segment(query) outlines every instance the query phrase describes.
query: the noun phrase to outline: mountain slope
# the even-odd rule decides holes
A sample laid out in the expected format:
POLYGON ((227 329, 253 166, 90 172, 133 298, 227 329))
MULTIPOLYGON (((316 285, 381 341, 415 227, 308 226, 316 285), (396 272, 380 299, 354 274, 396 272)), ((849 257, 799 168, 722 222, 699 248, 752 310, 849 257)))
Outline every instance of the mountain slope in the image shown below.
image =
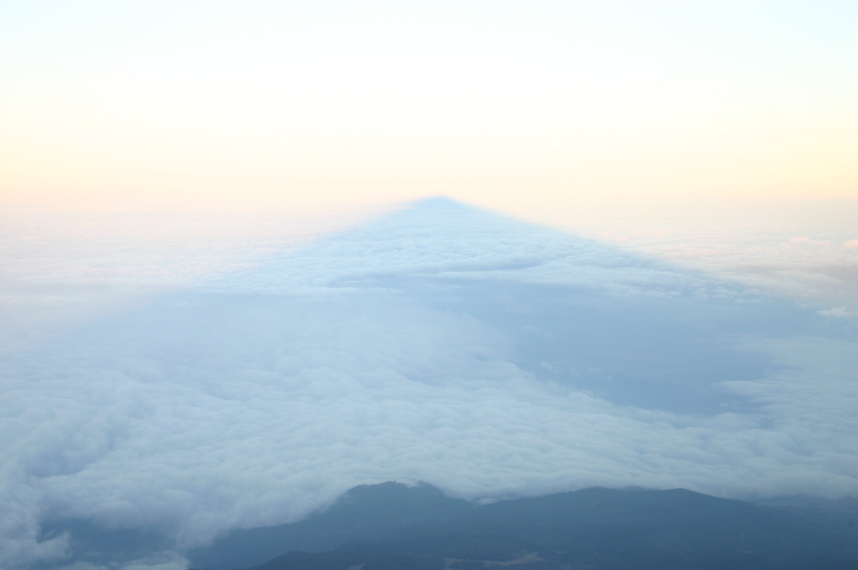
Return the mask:
POLYGON ((714 497, 680 489, 661 491, 636 489, 620 490, 597 488, 532 498, 515 499, 480 505, 446 498, 436 490, 425 485, 414 488, 390 483, 353 489, 329 509, 296 524, 233 533, 191 559, 198 566, 218 569, 250 564, 276 545, 284 554, 258 566, 254 570, 320 569, 335 570, 362 566, 363 570, 513 567, 517 569, 590 568, 594 569, 651 568, 772 569, 803 568, 858 567, 858 533, 841 519, 829 518, 827 524, 780 509, 714 497))
POLYGON ((263 562, 285 552, 294 551, 317 552, 334 549, 344 544, 359 541, 375 542, 407 532, 419 532, 455 518, 459 514, 472 509, 475 505, 463 500, 446 497, 437 488, 424 484, 411 487, 391 482, 384 484, 354 487, 326 509, 315 513, 297 523, 245 530, 236 530, 215 541, 210 547, 191 552, 189 556, 195 566, 224 569, 263 562))

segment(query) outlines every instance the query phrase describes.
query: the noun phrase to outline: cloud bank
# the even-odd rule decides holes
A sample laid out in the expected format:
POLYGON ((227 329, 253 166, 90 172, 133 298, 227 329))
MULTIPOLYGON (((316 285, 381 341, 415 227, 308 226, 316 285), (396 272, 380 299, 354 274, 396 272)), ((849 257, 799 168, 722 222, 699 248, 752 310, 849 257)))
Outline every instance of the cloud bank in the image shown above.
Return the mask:
POLYGON ((827 317, 731 284, 595 242, 522 223, 443 200, 430 200, 197 288, 166 296, 3 361, 0 441, 2 445, 0 566, 62 565, 76 560, 68 535, 45 533, 46 521, 87 520, 104 529, 146 529, 170 537, 172 554, 128 565, 181 568, 180 552, 230 529, 297 520, 355 485, 389 480, 430 482, 451 494, 471 498, 541 493, 596 485, 691 489, 723 496, 805 494, 828 497, 858 496, 858 463, 854 455, 858 402, 858 346, 854 321, 827 317))

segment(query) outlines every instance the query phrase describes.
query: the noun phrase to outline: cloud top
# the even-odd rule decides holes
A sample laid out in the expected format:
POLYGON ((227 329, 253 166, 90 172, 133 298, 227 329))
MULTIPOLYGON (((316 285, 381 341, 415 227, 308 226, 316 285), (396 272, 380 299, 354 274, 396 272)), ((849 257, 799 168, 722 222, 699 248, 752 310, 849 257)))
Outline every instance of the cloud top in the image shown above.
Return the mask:
MULTIPOLYGON (((539 493, 591 486, 683 487, 724 496, 802 494, 833 496, 858 495, 858 473, 853 446, 856 424, 858 353, 851 319, 834 319, 618 249, 442 200, 425 202, 199 288, 168 296, 63 337, 36 351, 7 358, 3 365, 4 398, 0 404, 2 458, 1 500, 6 514, 0 536, 5 568, 75 560, 66 537, 43 534, 43 521, 85 519, 104 529, 149 529, 170 536, 178 550, 202 543, 229 529, 297 520, 355 485, 392 480, 431 483, 454 495, 470 498, 539 493)), ((182 565, 179 558, 146 563, 182 565)))

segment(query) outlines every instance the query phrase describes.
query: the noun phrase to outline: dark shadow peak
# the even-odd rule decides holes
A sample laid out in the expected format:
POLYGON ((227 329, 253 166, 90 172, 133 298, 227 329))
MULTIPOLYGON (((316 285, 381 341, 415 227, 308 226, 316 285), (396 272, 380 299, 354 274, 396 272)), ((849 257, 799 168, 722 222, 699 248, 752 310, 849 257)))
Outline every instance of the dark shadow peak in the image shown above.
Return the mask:
POLYGON ((463 203, 443 195, 438 195, 421 199, 408 203, 407 206, 414 208, 452 208, 469 209, 471 207, 463 203))

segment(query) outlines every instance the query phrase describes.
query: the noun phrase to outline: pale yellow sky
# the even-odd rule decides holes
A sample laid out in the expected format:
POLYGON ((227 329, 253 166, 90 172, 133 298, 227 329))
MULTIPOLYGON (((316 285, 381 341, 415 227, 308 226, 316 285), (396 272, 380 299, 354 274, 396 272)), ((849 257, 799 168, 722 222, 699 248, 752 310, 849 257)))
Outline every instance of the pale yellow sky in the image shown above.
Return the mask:
POLYGON ((509 212, 574 209, 582 204, 725 198, 858 197, 858 7, 852 2, 519 2, 466 0, 459 2, 307 1, 285 2, 12 2, 0 7, 0 200, 11 202, 178 202, 203 205, 275 202, 297 207, 395 202, 438 193, 509 212))

